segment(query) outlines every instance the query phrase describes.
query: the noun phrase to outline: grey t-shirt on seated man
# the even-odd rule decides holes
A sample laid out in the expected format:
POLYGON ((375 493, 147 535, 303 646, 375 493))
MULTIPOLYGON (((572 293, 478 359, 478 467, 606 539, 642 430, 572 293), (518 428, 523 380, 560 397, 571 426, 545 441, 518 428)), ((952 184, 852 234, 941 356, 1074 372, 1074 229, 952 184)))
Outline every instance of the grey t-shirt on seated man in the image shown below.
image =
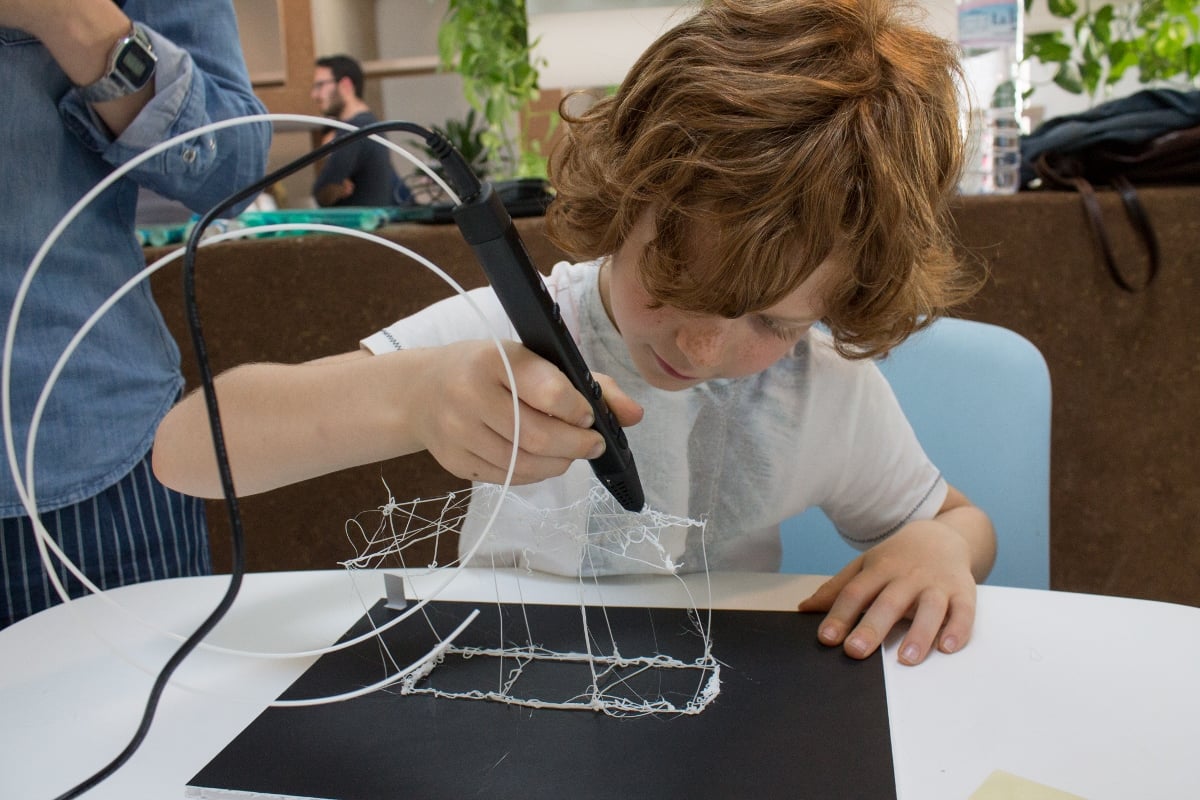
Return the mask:
MULTIPOLYGON (((355 188, 351 194, 335 202, 333 206, 389 206, 403 204, 411 201, 411 194, 392 167, 389 149, 367 138, 363 138, 335 150, 328 155, 313 186, 313 197, 319 197, 321 188, 349 179, 355 188)), ((346 121, 351 125, 362 127, 378 121, 369 111, 365 111, 346 121)), ((346 135, 346 131, 339 131, 338 137, 346 135)))

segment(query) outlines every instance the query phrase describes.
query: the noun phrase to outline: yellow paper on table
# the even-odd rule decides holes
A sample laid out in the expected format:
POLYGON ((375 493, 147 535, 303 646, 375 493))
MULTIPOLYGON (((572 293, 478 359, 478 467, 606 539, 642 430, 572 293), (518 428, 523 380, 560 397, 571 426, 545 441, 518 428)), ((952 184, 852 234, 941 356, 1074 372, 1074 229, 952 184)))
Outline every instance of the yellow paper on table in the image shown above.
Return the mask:
POLYGON ((997 769, 985 781, 970 797, 969 800, 1087 800, 1080 796, 1043 785, 997 769))

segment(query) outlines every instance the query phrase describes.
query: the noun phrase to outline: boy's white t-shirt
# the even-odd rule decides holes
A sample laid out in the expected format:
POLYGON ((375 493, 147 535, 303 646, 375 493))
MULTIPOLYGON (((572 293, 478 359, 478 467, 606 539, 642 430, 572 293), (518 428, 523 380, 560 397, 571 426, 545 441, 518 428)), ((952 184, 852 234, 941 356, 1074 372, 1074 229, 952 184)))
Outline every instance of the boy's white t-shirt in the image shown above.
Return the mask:
MULTIPOLYGON (((864 550, 913 520, 933 517, 943 503, 948 487, 919 444, 886 381, 873 362, 840 357, 827 333, 813 329, 788 356, 757 376, 708 382, 682 391, 664 391, 648 385, 637 372, 621 337, 605 313, 598 290, 599 261, 556 265, 545 282, 591 371, 607 374, 645 409, 643 421, 625 431, 639 471, 649 509, 704 521, 703 542, 697 528, 669 530, 651 544, 654 551, 640 552, 636 543, 619 553, 585 547, 566 537, 548 537, 546 521, 531 525, 531 510, 546 510, 554 527, 571 523, 557 515, 574 515, 586 527, 587 511, 579 506, 595 482, 588 462, 579 460, 561 477, 509 490, 526 502, 507 501, 473 563, 519 565, 562 574, 612 574, 663 571, 660 549, 666 549, 670 563, 682 571, 713 570, 777 571, 781 558, 778 523, 815 505, 823 509, 849 544, 864 550)), ((487 320, 481 318, 462 295, 443 300, 363 340, 362 345, 375 354, 488 337, 489 326, 500 339, 518 339, 490 287, 468 292, 487 320)), ((473 502, 463 527, 459 550, 466 554, 477 541, 493 508, 473 502)))

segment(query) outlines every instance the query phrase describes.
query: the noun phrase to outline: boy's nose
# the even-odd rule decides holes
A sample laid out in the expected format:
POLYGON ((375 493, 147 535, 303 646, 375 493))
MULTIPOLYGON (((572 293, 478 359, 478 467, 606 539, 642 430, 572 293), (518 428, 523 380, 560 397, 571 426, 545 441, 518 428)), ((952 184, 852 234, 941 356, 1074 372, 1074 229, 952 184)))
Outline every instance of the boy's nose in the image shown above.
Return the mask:
POLYGON ((682 353, 694 367, 709 370, 720 366, 723 362, 730 338, 732 320, 716 319, 684 325, 679 330, 676 343, 682 353))

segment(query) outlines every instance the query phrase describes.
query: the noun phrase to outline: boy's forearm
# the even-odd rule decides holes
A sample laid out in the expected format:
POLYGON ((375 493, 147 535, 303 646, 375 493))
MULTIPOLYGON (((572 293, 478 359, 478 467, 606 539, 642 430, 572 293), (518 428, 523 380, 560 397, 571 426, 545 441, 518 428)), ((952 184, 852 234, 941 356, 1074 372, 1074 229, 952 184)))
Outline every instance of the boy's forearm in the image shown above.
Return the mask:
POLYGON ((971 571, 977 583, 982 583, 991 571, 996 555, 996 538, 991 521, 983 511, 974 505, 966 504, 957 507, 945 509, 939 513, 936 519, 951 528, 962 537, 967 544, 971 555, 971 571))
MULTIPOLYGON (((417 402, 406 396, 420 382, 400 380, 405 362, 423 358, 419 350, 380 357, 340 358, 300 365, 252 364, 234 369, 220 376, 216 383, 225 440, 237 494, 242 496, 262 492, 336 470, 410 453, 420 449, 403 410, 417 402)), ((153 462, 159 479, 176 490, 203 497, 222 496, 204 396, 196 391, 174 408, 158 429, 153 462)))

